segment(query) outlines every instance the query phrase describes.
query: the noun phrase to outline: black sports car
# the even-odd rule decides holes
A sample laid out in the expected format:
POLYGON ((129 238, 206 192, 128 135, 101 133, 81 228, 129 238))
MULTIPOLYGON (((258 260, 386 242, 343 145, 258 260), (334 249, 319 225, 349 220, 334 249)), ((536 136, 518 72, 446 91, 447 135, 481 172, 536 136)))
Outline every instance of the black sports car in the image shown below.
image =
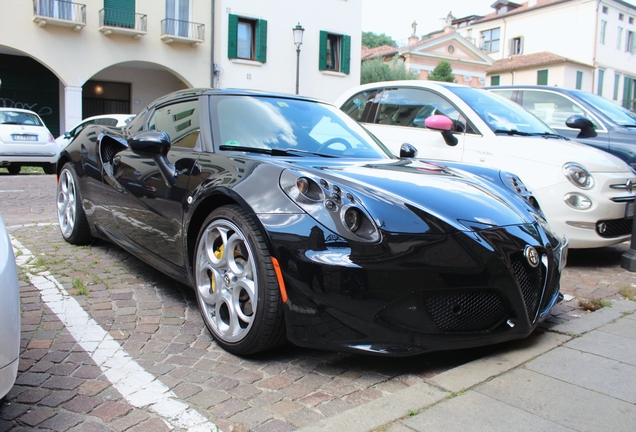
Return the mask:
POLYGON ((244 356, 276 347, 288 340, 300 346, 401 356, 436 350, 484 345, 528 336, 560 297, 559 282, 567 250, 567 240, 556 238, 527 190, 514 174, 461 164, 443 164, 417 160, 413 147, 405 144, 399 159, 394 157, 364 129, 333 106, 306 98, 233 90, 190 89, 168 95, 152 103, 122 129, 94 125, 80 132, 61 154, 58 162, 57 205, 62 236, 72 244, 84 244, 98 237, 115 243, 169 276, 194 288, 205 324, 221 347, 244 356))

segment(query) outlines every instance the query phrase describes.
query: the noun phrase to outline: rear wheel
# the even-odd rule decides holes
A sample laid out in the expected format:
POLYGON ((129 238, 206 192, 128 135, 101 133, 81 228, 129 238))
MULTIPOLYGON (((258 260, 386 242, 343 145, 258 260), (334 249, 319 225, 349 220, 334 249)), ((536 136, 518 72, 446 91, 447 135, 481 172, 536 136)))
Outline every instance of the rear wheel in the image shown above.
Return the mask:
POLYGON ((239 355, 247 355, 271 349, 283 344, 286 340, 282 305, 278 283, 269 252, 263 236, 258 228, 243 209, 236 205, 220 207, 210 214, 203 224, 197 240, 195 264, 196 296, 206 326, 220 346, 231 353, 239 355))
POLYGON ((7 168, 8 172, 13 175, 15 175, 19 174, 21 170, 21 166, 19 165, 9 165, 7 168))
POLYGON ((67 163, 62 167, 57 184, 57 206, 58 220, 62 235, 65 240, 72 244, 80 245, 88 243, 91 239, 90 231, 87 219, 81 203, 81 198, 78 186, 77 175, 71 163, 67 163))

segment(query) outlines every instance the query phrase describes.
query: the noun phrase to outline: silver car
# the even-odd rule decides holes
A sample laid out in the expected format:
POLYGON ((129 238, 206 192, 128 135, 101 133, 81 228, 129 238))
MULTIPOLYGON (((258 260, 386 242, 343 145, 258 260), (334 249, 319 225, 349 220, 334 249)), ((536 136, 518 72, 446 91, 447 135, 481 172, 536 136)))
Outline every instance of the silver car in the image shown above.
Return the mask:
POLYGON ((20 304, 17 269, 13 249, 3 220, 0 215, 0 297, 3 301, 0 301, 0 400, 4 397, 12 387, 17 375, 19 358, 20 338, 20 304))

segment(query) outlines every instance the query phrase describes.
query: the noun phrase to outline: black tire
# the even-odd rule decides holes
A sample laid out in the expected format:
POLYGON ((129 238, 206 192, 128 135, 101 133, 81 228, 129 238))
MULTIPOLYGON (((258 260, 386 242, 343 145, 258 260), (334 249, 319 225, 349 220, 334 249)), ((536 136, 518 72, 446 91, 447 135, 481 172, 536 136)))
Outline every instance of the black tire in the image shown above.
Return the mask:
POLYGON ((45 174, 55 174, 56 172, 56 164, 54 163, 50 163, 52 164, 46 164, 43 166, 43 170, 45 174))
POLYGON ((278 283, 270 255, 262 233, 246 212, 240 206, 228 205, 219 208, 211 213, 204 222, 198 236, 194 260, 194 278, 196 282, 196 296, 205 325, 219 345, 227 351, 237 355, 249 355, 275 348, 285 343, 286 338, 282 302, 278 283))
POLYGON ((13 175, 17 175, 19 174, 21 170, 21 166, 19 165, 9 165, 7 168, 8 172, 13 175))
POLYGON ((63 238, 69 243, 76 245, 83 245, 89 243, 92 239, 88 222, 82 205, 81 196, 78 183, 78 177, 71 163, 66 163, 61 170, 57 183, 57 196, 56 201, 57 205, 58 221, 63 238))

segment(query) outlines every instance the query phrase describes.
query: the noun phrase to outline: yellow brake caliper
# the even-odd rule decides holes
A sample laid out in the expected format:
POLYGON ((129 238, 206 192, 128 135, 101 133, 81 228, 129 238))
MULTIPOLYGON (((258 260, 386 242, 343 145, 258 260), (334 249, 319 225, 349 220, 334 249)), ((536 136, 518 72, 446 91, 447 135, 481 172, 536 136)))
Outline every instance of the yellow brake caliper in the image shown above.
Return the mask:
MULTIPOLYGON (((222 244, 213 252, 215 257, 219 260, 221 260, 224 254, 224 245, 222 244)), ((213 273, 211 273, 210 276, 210 284, 211 290, 210 288, 211 293, 215 293, 215 278, 213 273)))

